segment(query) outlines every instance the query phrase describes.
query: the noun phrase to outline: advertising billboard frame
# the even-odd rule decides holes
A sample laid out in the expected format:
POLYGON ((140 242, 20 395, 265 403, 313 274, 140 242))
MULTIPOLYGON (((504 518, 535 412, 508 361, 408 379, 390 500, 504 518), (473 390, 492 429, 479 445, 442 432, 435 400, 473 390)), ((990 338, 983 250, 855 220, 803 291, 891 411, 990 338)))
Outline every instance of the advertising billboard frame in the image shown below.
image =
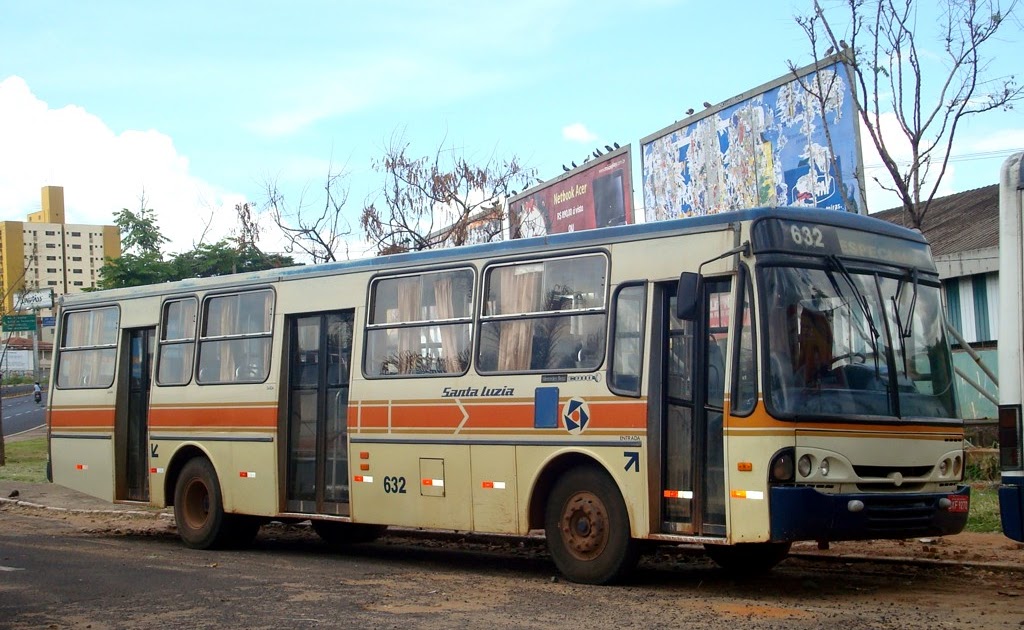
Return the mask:
MULTIPOLYGON (((801 192, 779 172, 788 166, 777 163, 773 154, 777 147, 772 146, 765 160, 768 165, 765 171, 773 171, 767 178, 774 176, 778 187, 767 195, 761 189, 766 183, 758 179, 751 187, 756 202, 727 204, 730 197, 722 192, 724 185, 708 192, 706 196, 731 209, 758 206, 798 205, 836 209, 838 204, 817 205, 819 189, 831 186, 833 199, 847 197, 852 208, 844 206, 843 210, 867 213, 859 117, 856 102, 855 86, 851 84, 848 70, 849 52, 840 52, 795 70, 698 112, 640 139, 641 183, 646 221, 715 213, 725 209, 706 210, 708 203, 696 208, 658 198, 657 186, 651 183, 652 172, 649 166, 649 147, 676 134, 686 134, 710 119, 715 121, 713 144, 711 154, 716 149, 724 154, 729 151, 729 139, 722 138, 726 124, 719 115, 732 109, 731 115, 736 115, 742 105, 755 102, 780 91, 788 85, 796 85, 806 95, 802 82, 818 72, 826 73, 833 72, 843 96, 841 107, 848 119, 837 125, 839 116, 829 109, 830 116, 819 115, 822 134, 827 137, 828 161, 824 162, 820 155, 809 156, 807 170, 812 171, 824 163, 828 165, 824 173, 818 170, 819 179, 835 179, 827 184, 814 181, 813 173, 806 173, 799 180, 804 197, 813 197, 816 203, 807 203, 797 193, 801 192), (778 203, 779 188, 800 199, 798 203, 789 198, 786 203, 778 203), (835 130, 840 128, 846 132, 846 139, 834 141, 835 130), (671 208, 666 216, 659 216, 659 211, 667 205, 671 208), (839 161, 839 173, 833 172, 833 158, 839 161)), ((689 170, 690 157, 680 155, 687 150, 680 147, 678 160, 672 164, 682 172, 662 178, 681 180, 686 178, 682 171, 689 170)), ((759 150, 751 150, 745 155, 756 173, 759 150)), ((690 174, 692 181, 708 179, 706 173, 690 174)), ((735 170, 749 169, 751 165, 741 164, 735 170)), ((689 198, 698 198, 698 194, 691 192, 689 198)), ((828 102, 825 106, 834 106, 835 102, 828 102)), ((730 167, 719 165, 723 170, 730 167)), ((762 143, 767 143, 762 135, 762 143)))
POLYGON ((507 202, 510 239, 574 231, 635 222, 632 175, 632 153, 630 144, 613 150, 568 171, 553 179, 542 182, 510 198, 507 202), (608 174, 598 175, 602 169, 608 169, 608 174))

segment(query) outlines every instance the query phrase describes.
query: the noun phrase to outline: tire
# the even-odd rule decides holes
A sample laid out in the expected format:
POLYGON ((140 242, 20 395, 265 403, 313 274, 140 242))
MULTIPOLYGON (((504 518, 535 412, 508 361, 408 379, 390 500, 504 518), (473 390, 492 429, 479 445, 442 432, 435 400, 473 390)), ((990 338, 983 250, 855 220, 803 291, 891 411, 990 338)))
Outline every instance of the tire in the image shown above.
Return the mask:
POLYGON ((639 544, 631 537, 628 515, 625 504, 614 481, 605 471, 590 467, 578 467, 568 471, 556 482, 548 499, 545 516, 545 528, 547 544, 555 565, 564 576, 575 582, 589 584, 607 584, 621 580, 634 568, 639 557, 639 544))
POLYGON ((342 546, 351 544, 366 543, 372 542, 377 539, 386 531, 387 527, 383 525, 372 525, 320 520, 311 520, 312 527, 324 542, 332 546, 342 546))
POLYGON ((754 575, 766 573, 787 557, 790 549, 790 543, 742 543, 730 546, 726 545, 705 544, 705 552, 715 563, 728 572, 732 573, 754 575))
POLYGON ((207 458, 197 457, 186 462, 177 481, 175 492, 174 515, 179 535, 187 547, 195 549, 212 549, 225 547, 232 538, 234 531, 232 520, 224 513, 220 486, 214 468, 207 458))

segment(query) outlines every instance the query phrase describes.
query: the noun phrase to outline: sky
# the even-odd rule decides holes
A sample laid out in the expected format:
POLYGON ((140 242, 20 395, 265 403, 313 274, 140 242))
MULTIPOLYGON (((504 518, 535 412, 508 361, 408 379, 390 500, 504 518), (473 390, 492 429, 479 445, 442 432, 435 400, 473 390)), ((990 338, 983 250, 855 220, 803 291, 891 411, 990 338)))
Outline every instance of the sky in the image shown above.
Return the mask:
MULTIPOLYGON (((579 163, 597 146, 633 143, 635 199, 642 201, 639 140, 686 117, 685 111, 706 101, 718 103, 788 73, 788 59, 801 66, 812 62, 806 38, 792 17, 809 9, 810 1, 595 0, 383 1, 364 3, 324 0, 152 3, 0 0, 0 220, 21 220, 40 208, 40 188, 63 185, 68 223, 110 224, 120 208, 138 209, 143 195, 175 253, 230 235, 236 223, 234 204, 246 201, 263 206, 268 182, 278 186, 290 208, 323 202, 318 194, 329 171, 345 171, 349 192, 346 215, 355 231, 351 255, 362 254, 357 218, 364 203, 376 199, 383 180, 371 165, 396 135, 407 139, 412 155, 429 155, 442 143, 463 152, 471 162, 516 155, 546 181, 562 174, 562 164, 579 163)), ((962 125, 942 191, 946 194, 997 183, 1000 163, 1014 150, 1024 150, 1024 114, 1016 110, 986 114, 962 125)), ((992 77, 1019 71, 1022 26, 1017 15, 990 49, 992 77)), ((872 212, 897 205, 868 179, 868 206, 872 212)), ((262 247, 272 252, 282 248, 271 223, 264 217, 262 247)), ((880 160, 865 147, 863 159, 870 177, 880 160)), ((935 15, 920 15, 918 23, 932 29, 935 15)))

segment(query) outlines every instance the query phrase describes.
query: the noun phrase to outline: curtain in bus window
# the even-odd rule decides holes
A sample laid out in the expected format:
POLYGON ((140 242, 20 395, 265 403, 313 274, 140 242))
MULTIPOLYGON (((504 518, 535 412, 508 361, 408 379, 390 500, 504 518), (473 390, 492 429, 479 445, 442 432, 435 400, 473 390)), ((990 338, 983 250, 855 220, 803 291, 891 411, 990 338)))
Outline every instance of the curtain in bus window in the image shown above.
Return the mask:
POLYGON ((58 374, 58 386, 65 388, 100 388, 109 387, 113 382, 115 367, 117 334, 119 322, 119 311, 115 306, 100 309, 70 313, 66 316, 62 352, 58 374))
MULTIPOLYGON (((496 269, 495 274, 499 275, 500 314, 519 313, 527 313, 538 310, 537 295, 542 274, 540 266, 515 266, 496 269)), ((501 321, 498 354, 498 371, 522 371, 530 368, 533 348, 533 335, 535 320, 527 319, 501 321)))
MULTIPOLYGON (((460 357, 461 353, 458 341, 458 329, 463 327, 459 325, 446 325, 439 327, 441 346, 441 356, 444 372, 449 373, 457 373, 463 370, 460 357)), ((437 320, 453 320, 456 316, 453 300, 453 274, 437 274, 433 283, 437 316, 437 320)))
MULTIPOLYGON (((419 276, 400 280, 398 284, 398 294, 399 322, 405 323, 422 320, 421 307, 422 290, 419 276)), ((418 327, 408 327, 399 329, 398 365, 400 374, 411 374, 417 372, 420 356, 422 330, 418 327)))

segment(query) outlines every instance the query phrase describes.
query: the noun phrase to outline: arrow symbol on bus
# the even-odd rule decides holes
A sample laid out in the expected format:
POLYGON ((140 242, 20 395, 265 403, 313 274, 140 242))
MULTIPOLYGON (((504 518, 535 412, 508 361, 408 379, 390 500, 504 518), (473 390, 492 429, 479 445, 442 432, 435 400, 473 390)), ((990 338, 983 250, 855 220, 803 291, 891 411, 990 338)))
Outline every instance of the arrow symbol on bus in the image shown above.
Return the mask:
POLYGON ((639 452, 635 451, 624 451, 624 455, 627 459, 624 470, 628 471, 632 466, 635 472, 639 472, 640 468, 639 461, 639 452))
POLYGON ((151 458, 157 458, 159 457, 158 452, 158 444, 154 443, 152 444, 151 445, 151 458))

